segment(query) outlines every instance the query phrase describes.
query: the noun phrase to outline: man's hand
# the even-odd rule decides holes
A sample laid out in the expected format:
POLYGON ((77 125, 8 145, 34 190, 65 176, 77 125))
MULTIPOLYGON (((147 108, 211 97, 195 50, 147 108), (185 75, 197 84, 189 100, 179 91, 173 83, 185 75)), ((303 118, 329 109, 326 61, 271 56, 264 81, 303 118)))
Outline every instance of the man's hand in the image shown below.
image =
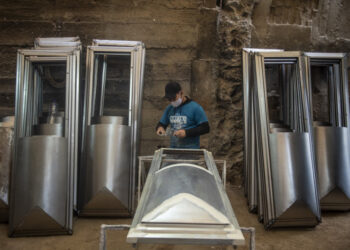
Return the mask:
POLYGON ((175 131, 173 135, 179 138, 183 138, 186 137, 186 131, 183 129, 175 131))
POLYGON ((158 134, 156 135, 163 136, 166 134, 166 133, 163 127, 161 126, 159 126, 156 132, 158 134))

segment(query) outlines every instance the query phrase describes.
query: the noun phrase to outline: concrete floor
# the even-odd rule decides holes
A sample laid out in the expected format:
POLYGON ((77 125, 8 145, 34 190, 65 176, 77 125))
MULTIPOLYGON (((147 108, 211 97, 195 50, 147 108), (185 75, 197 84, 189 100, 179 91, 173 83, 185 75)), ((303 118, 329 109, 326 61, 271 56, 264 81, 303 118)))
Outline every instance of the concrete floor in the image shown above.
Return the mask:
MULTIPOLYGON (((322 223, 315 228, 311 229, 277 229, 269 231, 265 231, 262 224, 258 223, 256 215, 248 212, 242 189, 230 187, 227 191, 234 210, 239 222, 240 226, 245 227, 251 226, 256 228, 256 245, 257 249, 270 249, 268 250, 281 249, 291 250, 298 249, 328 249, 350 250, 350 213, 324 213, 322 223)), ((7 224, 0 224, 0 250, 8 249, 15 250, 27 249, 40 250, 46 249, 83 250, 98 249, 100 226, 102 224, 130 224, 132 219, 89 219, 75 218, 74 227, 74 234, 71 236, 29 237, 23 238, 7 238, 7 224)), ((107 250, 113 249, 124 250, 134 249, 125 242, 127 231, 109 231, 107 234, 107 250)), ((199 246, 140 245, 138 249, 176 250, 179 249, 227 249, 223 247, 199 246)), ((246 247, 240 247, 237 249, 246 249, 246 247)))

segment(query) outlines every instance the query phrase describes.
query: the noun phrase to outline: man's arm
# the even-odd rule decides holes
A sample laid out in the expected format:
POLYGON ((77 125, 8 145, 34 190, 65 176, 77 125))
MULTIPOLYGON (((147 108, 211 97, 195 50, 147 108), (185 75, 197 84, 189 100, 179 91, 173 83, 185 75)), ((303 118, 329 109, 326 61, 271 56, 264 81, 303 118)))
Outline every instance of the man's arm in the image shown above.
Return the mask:
POLYGON ((198 125, 198 126, 195 127, 190 129, 185 130, 186 134, 186 137, 192 137, 199 136, 204 134, 209 133, 210 129, 208 120, 204 110, 198 103, 194 114, 194 119, 198 125))
POLYGON ((186 134, 186 137, 192 137, 199 136, 204 134, 209 133, 210 129, 209 123, 207 122, 203 122, 196 127, 189 129, 185 130, 186 134))
POLYGON ((166 130, 166 125, 165 125, 160 122, 159 122, 157 126, 156 127, 156 134, 160 136, 162 136, 166 135, 166 131, 165 128, 166 130))
POLYGON ((158 130, 161 126, 165 131, 169 123, 169 119, 168 114, 171 107, 170 104, 165 110, 160 120, 156 126, 156 130, 158 133, 158 130))
POLYGON ((165 131, 165 129, 166 129, 168 125, 161 123, 163 122, 158 122, 158 123, 156 127, 156 131, 157 131, 159 127, 163 127, 165 131))

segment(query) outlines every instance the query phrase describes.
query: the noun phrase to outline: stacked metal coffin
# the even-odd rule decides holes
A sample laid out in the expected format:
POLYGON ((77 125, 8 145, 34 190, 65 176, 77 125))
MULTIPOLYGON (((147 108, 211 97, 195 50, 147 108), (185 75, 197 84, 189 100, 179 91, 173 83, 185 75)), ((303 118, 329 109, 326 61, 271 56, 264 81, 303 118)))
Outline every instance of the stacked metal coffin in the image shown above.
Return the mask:
POLYGON ((128 243, 179 244, 239 245, 244 244, 244 239, 221 180, 211 153, 205 150, 161 149, 155 152, 139 204, 127 237, 128 243), (185 162, 189 160, 196 160, 196 164, 185 162))
POLYGON ((145 50, 143 42, 133 41, 93 40, 93 45, 87 48, 87 64, 83 127, 82 150, 82 155, 79 179, 78 212, 80 216, 131 216, 134 211, 134 204, 136 164, 136 159, 138 144, 142 97, 145 50))
POLYGON ((312 102, 312 108, 314 139, 314 148, 317 168, 318 172, 320 203, 322 210, 350 210, 350 167, 349 112, 349 104, 348 83, 346 54, 342 53, 305 53, 305 57, 307 77, 307 82, 309 97, 312 102))
POLYGON ((350 186, 349 133, 348 96, 345 54, 286 52, 279 50, 243 49, 243 56, 245 145, 245 189, 248 200, 249 210, 258 213, 259 220, 263 222, 266 228, 289 226, 316 226, 320 221, 320 203, 322 209, 349 210, 350 186), (320 119, 324 110, 328 112, 327 119, 320 119), (329 93, 320 95, 320 90, 329 93), (326 105, 320 106, 322 100, 326 105))
POLYGON ((15 125, 14 136, 14 163, 11 175, 11 185, 9 231, 9 236, 34 235, 67 234, 72 233, 72 221, 75 192, 78 152, 78 130, 80 54, 81 48, 79 38, 40 38, 35 41, 35 48, 18 50, 17 61, 15 125))

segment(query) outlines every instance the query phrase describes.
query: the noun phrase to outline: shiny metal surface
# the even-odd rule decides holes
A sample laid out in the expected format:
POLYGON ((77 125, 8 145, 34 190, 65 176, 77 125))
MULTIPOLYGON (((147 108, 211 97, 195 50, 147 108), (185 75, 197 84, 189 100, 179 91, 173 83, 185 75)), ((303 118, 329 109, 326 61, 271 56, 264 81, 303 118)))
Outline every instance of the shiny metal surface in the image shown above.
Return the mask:
POLYGON ((184 150, 162 149, 155 152, 151 167, 149 171, 145 186, 131 227, 127 237, 127 243, 178 244, 240 245, 244 244, 244 238, 238 224, 227 196, 224 189, 213 159, 211 153, 205 150, 184 150), (165 163, 167 155, 173 152, 178 153, 180 158, 186 155, 183 163, 169 164, 165 163), (204 166, 187 163, 185 162, 192 157, 198 158, 201 154, 204 156, 205 162, 204 166))
POLYGON ((275 206, 276 210, 276 220, 274 226, 285 226, 298 225, 314 225, 318 224, 317 218, 319 215, 319 208, 317 202, 318 198, 315 191, 317 188, 317 181, 314 174, 313 164, 311 155, 313 151, 309 142, 309 135, 306 133, 271 133, 269 136, 271 159, 272 182, 275 206))
MULTIPOLYGON (((198 165, 185 163, 179 163, 177 164, 172 164, 157 171, 155 175, 157 176, 151 186, 149 192, 153 194, 149 198, 144 211, 146 214, 151 212, 159 206, 166 200, 182 193, 190 194, 204 201, 222 213, 224 213, 225 209, 218 190, 213 188, 215 185, 215 180, 211 174, 211 173, 200 167, 198 165)), ((186 218, 188 222, 196 223, 192 221, 195 217, 195 213, 189 213, 192 212, 186 209, 173 214, 168 214, 170 217, 164 219, 163 223, 169 222, 178 223, 185 223, 184 219, 186 218), (187 211, 189 214, 185 214, 187 211)), ((144 218, 142 222, 148 222, 144 218)), ((197 209, 193 208, 193 212, 197 209)))
MULTIPOLYGON (((13 167, 11 173, 11 186, 16 187, 11 189, 10 203, 9 236, 51 235, 58 234, 72 234, 73 210, 75 204, 78 148, 78 123, 80 72, 80 45, 65 44, 65 39, 56 39, 59 44, 53 44, 54 38, 48 38, 49 43, 43 46, 37 43, 35 49, 19 49, 17 55, 16 88, 16 106, 15 111, 16 117, 14 139, 13 167), (46 120, 44 126, 36 126, 41 130, 54 129, 54 133, 64 136, 35 136, 33 127, 40 123, 39 116, 45 114, 43 107, 43 82, 40 66, 46 63, 53 63, 65 66, 65 88, 64 119, 52 119, 46 120), (63 132, 57 130, 57 122, 61 122, 63 132), (34 190, 27 185, 33 185, 34 190), (27 173, 29 167, 32 172, 27 173), (16 188, 23 186, 23 181, 25 188, 16 188), (48 124, 53 126, 45 126, 48 124), (64 146, 60 145, 64 142, 64 146), (24 217, 25 213, 29 213, 24 217)), ((60 115, 55 108, 55 113, 49 112, 49 116, 60 115)))
POLYGON ((256 49, 244 49, 243 54, 244 94, 245 140, 245 186, 250 212, 257 212, 259 221, 264 223, 265 228, 292 226, 316 226, 320 221, 320 208, 318 195, 316 162, 315 160, 312 121, 310 110, 309 88, 306 83, 305 68, 302 52, 265 51, 256 49), (269 103, 271 97, 275 98, 269 103))
POLYGON ((40 124, 38 125, 34 125, 33 130, 33 135, 54 135, 63 137, 64 135, 64 129, 63 124, 40 124))
POLYGON ((34 45, 36 49, 41 49, 63 47, 69 47, 67 48, 76 47, 81 48, 81 44, 80 39, 79 37, 54 37, 50 38, 36 38, 34 42, 34 45))
POLYGON ((257 211, 258 203, 258 172, 257 172, 259 161, 259 149, 255 145, 257 144, 256 123, 257 122, 255 112, 256 104, 254 104, 254 94, 253 90, 254 86, 253 57, 255 52, 265 52, 272 51, 277 52, 281 52, 284 50, 274 49, 264 49, 248 48, 244 48, 242 52, 243 72, 243 88, 244 116, 244 132, 245 136, 244 145, 244 165, 245 187, 245 193, 247 197, 248 201, 249 211, 253 212, 257 211))
MULTIPOLYGON (((305 77, 303 67, 303 61, 300 52, 264 52, 255 55, 255 63, 257 94, 259 96, 258 103, 260 121, 259 122, 262 139, 263 162, 263 170, 260 177, 262 186, 262 204, 264 207, 264 224, 266 228, 284 226, 313 226, 318 224, 320 220, 320 211, 316 178, 316 168, 313 149, 313 139, 308 96, 305 81, 305 77), (300 155, 295 154, 289 157, 287 165, 292 167, 284 169, 290 181, 288 187, 283 191, 293 189, 292 183, 292 176, 297 176, 298 184, 304 187, 304 189, 294 189, 296 193, 296 197, 300 197, 304 192, 305 197, 300 205, 300 201, 294 202, 295 206, 289 199, 287 192, 277 196, 281 191, 275 183, 280 177, 278 173, 281 162, 275 159, 279 154, 277 150, 285 150, 286 156, 294 152, 290 150, 293 145, 289 145, 288 140, 282 140, 275 144, 273 140, 276 132, 272 132, 269 125, 269 112, 267 100, 267 82, 265 68, 265 62, 270 62, 271 57, 273 63, 282 64, 285 62, 295 64, 285 81, 286 91, 286 96, 289 101, 285 104, 287 113, 283 113, 285 121, 293 131, 293 135, 290 139, 296 139, 299 133, 302 133, 305 138, 292 141, 298 146, 307 151, 300 155), (287 218, 285 218, 284 207, 286 203, 290 205, 287 218), (305 174, 301 176, 298 174, 301 163, 303 163, 305 174), (300 212, 300 206, 304 207, 304 211, 312 210, 312 213, 304 213, 300 212), (300 215, 306 216, 300 221, 300 215), (284 200, 278 200, 279 197, 284 200)), ((288 132, 283 134, 288 137, 288 132)), ((284 136, 278 136, 280 140, 284 136)))
MULTIPOLYGON (((124 193, 128 195, 127 204, 125 208, 117 210, 121 205, 115 206, 113 212, 105 201, 102 206, 95 203, 98 208, 94 210, 92 205, 87 213, 87 208, 79 207, 79 215, 109 216, 108 215, 118 216, 133 215, 135 207, 134 203, 136 191, 135 189, 136 183, 137 152, 139 143, 139 135, 141 116, 141 109, 143 89, 143 78, 145 58, 145 47, 142 42, 134 41, 102 40, 94 40, 92 46, 88 46, 87 51, 86 63, 87 67, 86 76, 87 82, 85 90, 85 97, 83 119, 82 154, 82 164, 80 170, 80 175, 85 175, 86 173, 99 171, 97 165, 90 166, 96 170, 91 169, 84 162, 87 157, 89 142, 87 137, 92 124, 96 124, 97 128, 99 124, 108 124, 112 125, 121 124, 129 126, 127 135, 118 135, 118 140, 124 140, 125 136, 129 136, 129 142, 125 143, 125 151, 118 151, 114 156, 107 152, 109 147, 114 147, 113 144, 105 145, 105 152, 100 150, 96 153, 101 154, 93 156, 97 159, 101 159, 104 157, 110 157, 109 170, 114 166, 119 166, 120 160, 129 157, 129 166, 124 166, 130 170, 127 179, 114 186, 120 190, 116 190, 112 191, 116 194, 124 193), (108 116, 104 115, 104 94, 105 90, 107 69, 111 69, 108 63, 108 57, 121 56, 130 58, 130 69, 128 107, 124 109, 126 117, 108 116), (98 69, 102 62, 102 74, 98 74, 98 69), (130 154, 121 156, 117 154, 130 151, 130 154)), ((94 179, 97 176, 92 176, 93 180, 90 182, 83 178, 81 186, 88 190, 96 190, 92 183, 99 182, 101 187, 108 184, 94 179)), ((84 206, 88 198, 82 196, 79 205, 84 206)), ((85 193, 84 188, 79 193, 85 193)), ((116 175, 118 171, 114 169, 116 175)))
POLYGON ((110 124, 99 124, 88 126, 87 131, 86 149, 84 161, 84 166, 86 166, 80 176, 79 193, 79 199, 80 215, 87 216, 114 216, 119 215, 130 216, 129 204, 129 188, 131 153, 130 141, 131 133, 131 128, 127 126, 110 124))
POLYGON ((138 41, 134 41, 118 40, 108 40, 94 39, 93 41, 93 45, 96 46, 110 46, 127 47, 133 47, 143 45, 142 42, 138 41))
POLYGON ((96 117, 92 117, 91 125, 92 124, 111 124, 122 125, 126 125, 127 123, 127 121, 126 117, 120 116, 98 116, 96 117))
MULTIPOLYGON (((9 204, 9 194, 10 174, 12 163, 13 141, 13 133, 14 135, 13 123, 11 128, 11 119, 0 122, 0 222, 8 222, 9 204)), ((13 118, 12 121, 13 122, 13 118)))
MULTIPOLYGON (((312 100, 313 92, 317 90, 321 81, 326 82, 328 89, 328 105, 329 115, 329 120, 315 121, 313 123, 315 152, 318 172, 318 178, 320 193, 320 201, 322 210, 350 210, 350 166, 349 143, 350 139, 349 132, 349 96, 348 89, 347 62, 345 53, 314 53, 305 53, 305 60, 307 76, 307 82, 311 100, 312 100), (322 67, 326 72, 326 79, 312 79, 311 71, 313 67, 322 67)), ((311 115, 313 112, 314 106, 311 106, 311 115)))
POLYGON ((13 220, 10 225, 12 228, 10 232, 10 236, 37 235, 64 234, 71 231, 69 220, 73 213, 65 213, 66 209, 69 204, 68 185, 67 173, 68 157, 67 150, 68 142, 66 138, 53 136, 34 136, 19 138, 17 152, 19 156, 15 161, 16 171, 14 183, 21 183, 15 186, 12 206, 13 220))
POLYGON ((349 150, 350 152, 349 137, 349 132, 348 128, 330 127, 314 127, 315 149, 318 171, 318 175, 320 186, 320 196, 321 208, 327 210, 350 210, 350 157, 349 150))

